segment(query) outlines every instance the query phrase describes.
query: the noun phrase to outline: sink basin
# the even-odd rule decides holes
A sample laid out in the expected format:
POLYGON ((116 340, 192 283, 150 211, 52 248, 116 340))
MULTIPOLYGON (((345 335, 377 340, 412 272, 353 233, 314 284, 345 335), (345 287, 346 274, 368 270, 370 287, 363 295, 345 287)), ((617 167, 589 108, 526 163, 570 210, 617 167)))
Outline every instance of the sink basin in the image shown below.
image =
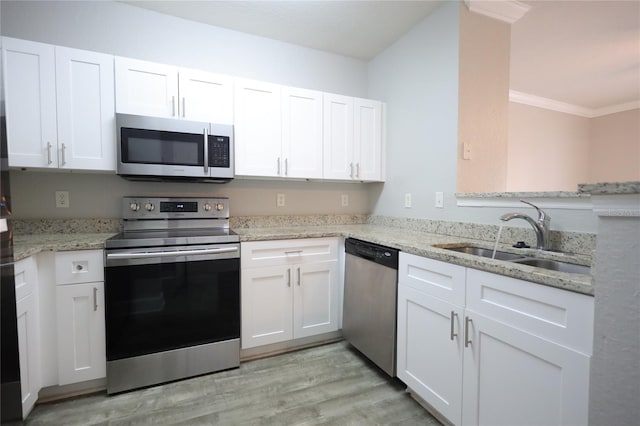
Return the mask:
POLYGON ((590 274, 590 267, 587 266, 552 260, 548 259, 528 258, 518 259, 512 260, 513 263, 523 264, 561 272, 584 274, 590 274))
POLYGON ((491 249, 484 248, 472 246, 463 246, 461 247, 441 247, 446 249, 463 253, 475 255, 488 258, 493 258, 498 260, 502 260, 509 261, 519 259, 524 259, 525 257, 520 255, 507 252, 499 251, 495 251, 495 257, 493 257, 493 250, 491 249))

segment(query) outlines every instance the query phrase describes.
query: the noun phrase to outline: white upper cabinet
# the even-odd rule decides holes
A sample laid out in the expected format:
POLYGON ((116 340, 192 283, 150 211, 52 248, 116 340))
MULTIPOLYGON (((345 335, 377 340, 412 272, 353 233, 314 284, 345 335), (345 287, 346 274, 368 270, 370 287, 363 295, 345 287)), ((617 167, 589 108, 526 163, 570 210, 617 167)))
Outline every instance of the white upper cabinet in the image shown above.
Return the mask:
POLYGON ((324 118, 323 122, 324 126, 324 143, 323 147, 324 153, 324 178, 329 179, 337 179, 348 180, 352 179, 353 170, 353 98, 338 95, 328 94, 324 94, 324 118))
POLYGON ((382 147, 382 136, 383 132, 382 119, 382 103, 378 101, 356 98, 354 102, 354 158, 355 166, 354 177, 356 180, 373 181, 378 181, 383 180, 382 147))
POLYGON ((222 124, 233 124, 233 79, 227 76, 128 58, 116 57, 116 111, 120 113, 184 119, 222 124))
POLYGON ((236 173, 240 175, 289 178, 322 178, 322 93, 315 91, 246 80, 236 80, 235 93, 236 173))
POLYGON ((55 47, 50 45, 3 37, 3 66, 8 152, 9 150, 9 165, 15 167, 44 167, 57 168, 58 162, 56 153, 57 147, 55 68, 55 47))
POLYGON ((384 181, 382 156, 383 152, 383 130, 382 103, 378 101, 328 94, 324 94, 324 179, 368 181, 384 181))
POLYGON ((113 57, 109 55, 8 38, 3 38, 4 85, 6 96, 7 132, 9 155, 9 165, 15 167, 62 168, 66 169, 115 171, 115 121, 113 85, 113 57))
POLYGON ((60 47, 56 47, 56 78, 59 164, 59 168, 99 170, 115 170, 115 133, 113 56, 98 53, 60 47))
POLYGON ((288 87, 283 87, 282 92, 282 155, 284 163, 283 177, 302 178, 322 178, 323 174, 322 147, 322 92, 288 87))
POLYGON ((181 117, 187 120, 209 122, 220 124, 233 124, 233 77, 189 69, 179 68, 179 88, 180 102, 178 106, 181 117))
POLYGON ((286 166, 281 152, 282 138, 281 111, 281 86, 257 81, 235 79, 235 111, 234 115, 235 127, 236 166, 235 171, 237 175, 274 177, 281 176, 286 166))

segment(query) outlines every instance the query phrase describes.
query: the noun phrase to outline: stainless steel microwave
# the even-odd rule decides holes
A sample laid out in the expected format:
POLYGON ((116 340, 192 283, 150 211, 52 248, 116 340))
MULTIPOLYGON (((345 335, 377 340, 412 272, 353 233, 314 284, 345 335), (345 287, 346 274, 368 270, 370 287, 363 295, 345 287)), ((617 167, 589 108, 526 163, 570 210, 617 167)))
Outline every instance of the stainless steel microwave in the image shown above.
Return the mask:
POLYGON ((233 126, 173 119, 123 114, 116 114, 118 158, 117 175, 134 180, 162 180, 212 182, 226 182, 234 178, 234 149, 233 126))

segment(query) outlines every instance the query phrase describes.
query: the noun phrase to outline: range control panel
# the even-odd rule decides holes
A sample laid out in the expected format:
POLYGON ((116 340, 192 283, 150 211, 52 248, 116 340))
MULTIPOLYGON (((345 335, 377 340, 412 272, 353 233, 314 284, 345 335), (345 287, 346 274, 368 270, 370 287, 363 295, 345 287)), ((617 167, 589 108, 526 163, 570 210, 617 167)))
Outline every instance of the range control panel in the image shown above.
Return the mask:
POLYGON ((229 219, 229 202, 228 198, 221 197, 215 198, 175 198, 171 197, 167 198, 145 197, 123 197, 122 211, 124 220, 133 219, 209 219, 213 218, 220 219, 229 219))

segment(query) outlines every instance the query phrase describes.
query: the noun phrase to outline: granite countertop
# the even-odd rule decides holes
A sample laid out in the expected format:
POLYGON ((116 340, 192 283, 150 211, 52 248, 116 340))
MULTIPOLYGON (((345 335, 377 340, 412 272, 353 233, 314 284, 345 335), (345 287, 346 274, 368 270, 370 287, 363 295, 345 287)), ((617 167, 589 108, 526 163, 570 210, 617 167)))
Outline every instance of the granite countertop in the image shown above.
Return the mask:
MULTIPOLYGON (((398 249, 404 252, 529 281, 588 295, 594 295, 593 281, 591 275, 571 274, 477 256, 434 247, 434 245, 467 244, 492 249, 493 245, 487 241, 421 232, 395 227, 364 224, 358 225, 319 225, 267 228, 238 228, 233 230, 240 236, 240 242, 285 239, 335 237, 352 237, 398 249)), ((116 233, 69 233, 67 234, 35 234, 14 236, 14 259, 17 261, 44 251, 62 251, 88 249, 103 249, 106 240, 116 233)), ((546 253, 542 254, 534 250, 514 249, 506 245, 499 245, 498 250, 515 252, 526 255, 534 253, 539 257, 546 257, 590 266, 591 259, 587 256, 546 253)))
POLYGON ((630 181, 628 182, 608 182, 589 184, 580 184, 577 190, 582 193, 586 193, 594 195, 606 195, 629 194, 640 194, 640 182, 636 181, 630 181))
POLYGON ((104 249, 105 241, 116 233, 71 233, 57 234, 40 234, 14 235, 14 260, 17 261, 39 253, 45 251, 64 251, 90 249, 104 249))
MULTIPOLYGON (((312 238, 342 236, 356 238, 398 249, 404 252, 512 277, 588 295, 594 295, 593 279, 591 275, 565 273, 531 266, 496 260, 435 247, 433 245, 467 244, 492 249, 493 244, 483 241, 438 234, 424 233, 400 228, 371 225, 331 225, 329 226, 303 226, 276 228, 256 228, 234 229, 242 241, 252 241, 299 238, 312 238)), ((507 245, 499 245, 497 249, 527 255, 534 254, 538 257, 542 257, 586 265, 591 265, 591 260, 588 256, 553 253, 540 253, 533 249, 514 249, 507 245)))

